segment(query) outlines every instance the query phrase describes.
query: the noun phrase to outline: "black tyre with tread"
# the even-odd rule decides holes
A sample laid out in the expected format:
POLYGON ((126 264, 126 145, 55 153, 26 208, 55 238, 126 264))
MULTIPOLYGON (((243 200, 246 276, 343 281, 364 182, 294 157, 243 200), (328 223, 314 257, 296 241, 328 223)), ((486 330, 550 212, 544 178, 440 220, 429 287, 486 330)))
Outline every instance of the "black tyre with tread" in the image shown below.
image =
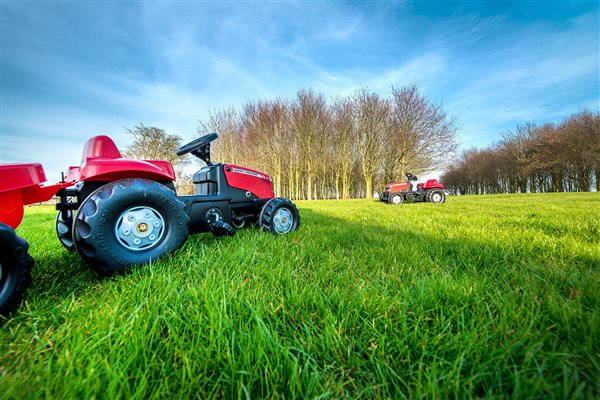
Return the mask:
POLYGON ((59 211, 56 220, 55 224, 55 228, 58 238, 60 242, 68 251, 73 252, 75 251, 73 240, 73 213, 70 209, 63 212, 67 214, 65 219, 62 211, 59 211))
POLYGON ((266 203, 261 210, 258 221, 260 228, 264 230, 269 231, 275 234, 285 234, 290 233, 298 229, 300 225, 300 216, 296 206, 289 199, 279 198, 273 198, 266 203))
POLYGON ((427 195, 427 199, 428 201, 433 203, 440 204, 445 202, 446 196, 443 190, 439 189, 432 189, 427 195))
POLYGON ((390 204, 397 205, 401 205, 404 201, 404 196, 403 198, 402 194, 396 193, 392 193, 394 194, 390 194, 388 198, 388 203, 390 204))
POLYGON ((107 184, 94 191, 80 206, 74 220, 73 229, 73 237, 76 251, 90 266, 103 275, 110 275, 125 270, 129 267, 146 263, 160 258, 168 253, 181 247, 185 242, 189 234, 188 224, 189 220, 184 203, 179 200, 174 192, 161 183, 143 179, 121 179, 107 184))
POLYGON ((18 236, 12 228, 0 222, 0 315, 6 316, 17 308, 21 302, 26 289, 31 285, 31 270, 34 264, 33 260, 28 253, 28 245, 26 241, 18 236))

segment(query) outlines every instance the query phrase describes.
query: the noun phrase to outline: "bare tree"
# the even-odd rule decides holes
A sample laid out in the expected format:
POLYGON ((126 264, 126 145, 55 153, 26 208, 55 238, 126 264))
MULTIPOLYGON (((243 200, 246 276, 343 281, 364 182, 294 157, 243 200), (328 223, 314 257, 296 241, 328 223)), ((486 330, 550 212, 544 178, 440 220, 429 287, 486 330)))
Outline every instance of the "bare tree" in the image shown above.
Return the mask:
POLYGON ((458 127, 455 119, 448 117, 441 107, 430 102, 428 98, 421 94, 416 85, 399 88, 392 88, 392 104, 387 142, 390 149, 386 154, 384 161, 384 169, 386 182, 399 176, 403 177, 407 170, 419 174, 434 167, 439 168, 443 166, 450 160, 458 145, 457 136, 458 127))
POLYGON ((413 106, 422 114, 411 121, 411 128, 401 132, 393 128, 402 126, 402 117, 409 121, 410 103, 404 113, 392 113, 388 99, 364 89, 348 97, 336 99, 328 103, 322 95, 310 89, 299 90, 293 100, 279 99, 254 100, 247 103, 240 112, 231 108, 220 111, 212 111, 206 123, 201 122, 198 130, 201 135, 216 130, 221 137, 214 147, 216 158, 265 171, 273 177, 275 193, 297 199, 332 198, 344 198, 371 195, 375 182, 382 178, 382 171, 389 171, 386 178, 395 179, 403 167, 427 169, 441 160, 435 156, 456 146, 452 135, 445 135, 456 127, 437 106, 429 104, 414 86, 402 92, 399 88, 396 94, 401 98, 407 93, 414 96, 413 106), (404 155, 402 159, 397 159, 398 147, 404 155), (450 144, 440 143, 445 139, 451 140, 450 144), (394 158, 385 159, 390 153, 394 158))
POLYGON ((274 190, 277 196, 282 195, 283 185, 283 161, 285 157, 289 152, 288 145, 290 144, 289 125, 289 108, 285 101, 281 99, 253 102, 247 103, 244 109, 244 125, 246 129, 248 140, 258 152, 255 156, 261 166, 265 169, 270 171, 274 178, 274 190))
POLYGON ((141 124, 131 129, 126 129, 126 132, 133 138, 133 142, 123 151, 123 155, 128 158, 147 160, 165 160, 169 162, 173 165, 177 177, 176 186, 178 192, 184 194, 190 194, 194 189, 190 186, 191 178, 184 172, 182 167, 188 162, 187 158, 177 156, 176 151, 182 144, 182 138, 176 135, 167 134, 164 130, 156 127, 147 127, 141 124))
POLYGON ((600 113, 583 110, 556 124, 545 124, 540 126, 530 123, 517 127, 515 132, 504 136, 503 141, 491 148, 478 150, 474 149, 463 153, 459 160, 451 166, 442 178, 452 192, 465 194, 480 193, 515 192, 557 192, 590 191, 593 185, 598 191, 598 167, 600 163, 600 113))
POLYGON ((170 162, 175 168, 186 163, 185 159, 176 155, 175 151, 182 145, 182 139, 180 136, 167 134, 164 130, 156 127, 147 127, 141 124, 131 129, 126 129, 126 132, 133 138, 133 142, 127 148, 123 153, 125 157, 146 160, 165 160, 170 162))
POLYGON ((319 161, 319 155, 322 149, 318 147, 327 128, 328 123, 326 102, 323 96, 314 92, 310 89, 299 90, 295 101, 291 107, 291 112, 292 130, 297 142, 303 158, 304 169, 306 176, 306 198, 309 200, 313 199, 314 187, 316 174, 319 161))
POLYGON ((239 114, 231 107, 221 110, 213 110, 209 112, 209 119, 207 123, 199 122, 198 133, 201 136, 216 131, 219 135, 219 140, 214 143, 214 156, 221 161, 234 164, 241 162, 244 152, 243 144, 244 140, 241 120, 239 114))
POLYGON ((362 175, 365 185, 365 197, 372 197, 373 191, 374 179, 384 157, 386 132, 388 128, 389 104, 386 100, 381 98, 378 94, 372 93, 365 88, 356 92, 353 98, 355 108, 357 153, 359 157, 359 163, 362 175))
POLYGON ((352 100, 342 98, 334 101, 331 109, 333 130, 331 136, 332 140, 333 162, 335 178, 334 177, 336 198, 340 198, 340 192, 339 185, 341 180, 341 198, 345 199, 350 198, 350 190, 352 169, 356 159, 356 145, 354 133, 354 120, 353 116, 354 110, 352 100))

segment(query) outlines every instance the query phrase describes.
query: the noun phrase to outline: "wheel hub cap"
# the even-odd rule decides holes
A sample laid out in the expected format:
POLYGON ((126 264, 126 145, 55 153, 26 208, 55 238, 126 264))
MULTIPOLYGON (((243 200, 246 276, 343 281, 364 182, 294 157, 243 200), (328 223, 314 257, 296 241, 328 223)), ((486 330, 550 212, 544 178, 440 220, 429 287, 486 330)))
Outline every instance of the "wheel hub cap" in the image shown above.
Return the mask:
POLYGON ((115 234, 120 244, 129 250, 136 251, 148 250, 158 245, 165 231, 165 225, 164 220, 160 213, 148 206, 136 206, 125 210, 117 219, 115 226, 115 234))
POLYGON ((273 222, 274 230, 279 234, 285 234, 289 232, 292 228, 293 224, 293 217, 291 212, 286 208, 279 208, 276 212, 273 218, 273 222))

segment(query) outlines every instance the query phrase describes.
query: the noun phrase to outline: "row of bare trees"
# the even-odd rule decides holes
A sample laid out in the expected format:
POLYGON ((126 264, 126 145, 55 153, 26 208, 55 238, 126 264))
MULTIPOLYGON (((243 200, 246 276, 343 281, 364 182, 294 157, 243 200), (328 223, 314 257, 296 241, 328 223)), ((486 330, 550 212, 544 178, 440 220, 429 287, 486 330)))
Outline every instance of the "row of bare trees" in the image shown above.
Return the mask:
POLYGON ((508 134, 497 144, 487 148, 466 150, 457 162, 449 167, 442 180, 452 193, 459 194, 513 193, 538 192, 567 192, 600 190, 600 113, 587 110, 583 110, 556 124, 535 125, 531 123, 518 127, 515 131, 508 134))
POLYGON ((200 122, 199 135, 214 131, 221 136, 214 146, 214 160, 242 165, 264 171, 273 176, 275 195, 298 199, 370 197, 375 190, 387 182, 403 178, 405 170, 416 174, 440 167, 457 147, 457 125, 454 119, 449 117, 440 106, 432 103, 415 85, 392 89, 391 96, 385 97, 363 88, 350 96, 328 100, 322 95, 310 89, 299 90, 293 99, 278 98, 248 102, 240 111, 232 108, 211 111, 208 121, 200 122))

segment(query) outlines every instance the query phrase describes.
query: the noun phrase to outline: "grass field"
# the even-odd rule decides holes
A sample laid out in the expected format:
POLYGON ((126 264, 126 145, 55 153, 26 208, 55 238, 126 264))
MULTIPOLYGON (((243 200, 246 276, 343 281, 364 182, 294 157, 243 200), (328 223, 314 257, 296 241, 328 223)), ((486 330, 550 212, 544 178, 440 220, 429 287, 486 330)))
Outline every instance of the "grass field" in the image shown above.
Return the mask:
POLYGON ((0 327, 0 398, 122 398, 159 399, 224 397, 229 398, 421 398, 454 397, 599 398, 600 388, 600 193, 449 197, 447 204, 406 204, 396 207, 370 200, 298 202, 303 224, 299 231, 283 238, 246 228, 231 238, 213 238, 210 234, 194 235, 178 253, 125 275, 103 280, 61 247, 54 235, 54 211, 48 207, 29 207, 18 233, 29 241, 35 261, 34 281, 22 309, 0 327))

